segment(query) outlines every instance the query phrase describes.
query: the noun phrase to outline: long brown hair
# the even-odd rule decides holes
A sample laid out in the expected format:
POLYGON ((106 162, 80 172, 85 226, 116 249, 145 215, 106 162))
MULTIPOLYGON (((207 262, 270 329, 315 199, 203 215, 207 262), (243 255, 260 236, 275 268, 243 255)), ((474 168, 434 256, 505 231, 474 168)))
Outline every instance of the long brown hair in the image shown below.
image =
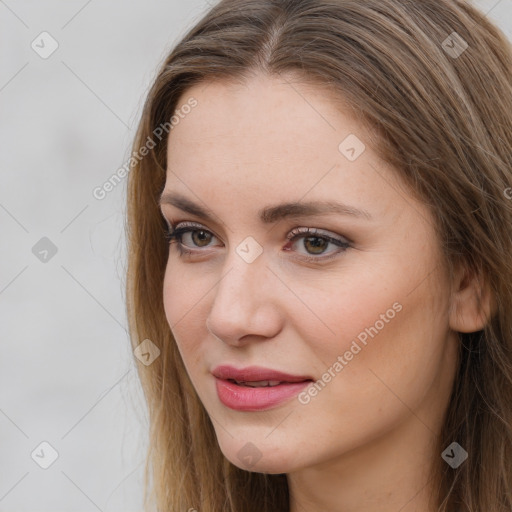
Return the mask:
POLYGON ((127 209, 127 312, 133 349, 148 338, 161 352, 151 365, 137 364, 148 407, 150 423, 150 445, 146 468, 146 506, 153 500, 159 511, 242 512, 288 512, 289 502, 286 474, 272 475, 243 471, 229 462, 219 449, 214 428, 188 377, 164 313, 162 289, 168 251, 158 200, 166 179, 167 138, 172 131, 170 119, 190 86, 215 80, 245 80, 255 72, 291 76, 330 89, 357 112, 358 119, 375 134, 379 155, 393 166, 414 194, 430 207, 450 276, 461 264, 488 283, 496 308, 484 329, 474 333, 461 333, 458 371, 439 440, 439 461, 433 474, 440 486, 436 502, 440 511, 510 512, 512 508, 512 201, 512 52, 510 42, 482 13, 460 0, 223 0, 208 11, 175 46, 165 60, 149 92, 133 146, 134 152, 154 141, 146 157, 134 159, 128 178, 127 209), (455 440, 470 454, 467 460, 455 470, 443 461, 440 453, 455 440))

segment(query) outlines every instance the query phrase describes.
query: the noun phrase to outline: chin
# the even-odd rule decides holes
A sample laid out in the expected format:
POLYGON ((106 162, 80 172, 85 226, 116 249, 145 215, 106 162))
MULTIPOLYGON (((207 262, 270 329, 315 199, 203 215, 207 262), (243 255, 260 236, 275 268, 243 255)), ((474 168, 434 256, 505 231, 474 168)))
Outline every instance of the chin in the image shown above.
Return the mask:
POLYGON ((219 441, 220 448, 225 457, 234 465, 243 470, 254 472, 272 474, 278 474, 287 473, 297 468, 291 462, 290 460, 297 451, 296 447, 292 446, 278 446, 267 440, 264 444, 258 441, 240 441, 230 437, 219 441))
POLYGON ((242 470, 259 473, 272 474, 279 474, 288 473, 296 469, 298 469, 281 460, 277 460, 275 456, 267 456, 263 454, 261 459, 257 462, 253 463, 245 463, 239 459, 236 452, 230 452, 229 454, 225 454, 226 458, 233 464, 242 470))

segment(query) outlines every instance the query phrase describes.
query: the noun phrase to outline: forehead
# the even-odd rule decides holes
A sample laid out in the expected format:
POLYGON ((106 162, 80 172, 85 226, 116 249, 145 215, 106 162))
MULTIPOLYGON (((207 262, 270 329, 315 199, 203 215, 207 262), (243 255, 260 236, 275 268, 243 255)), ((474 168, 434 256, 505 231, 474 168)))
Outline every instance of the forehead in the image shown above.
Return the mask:
POLYGON ((269 77, 265 75, 256 75, 243 83, 216 81, 193 86, 183 93, 177 104, 177 110, 191 98, 195 98, 198 104, 187 116, 183 116, 179 126, 174 127, 169 138, 169 144, 173 147, 176 138, 176 144, 186 138, 199 137, 203 140, 217 139, 221 137, 244 138, 250 136, 267 136, 266 143, 276 141, 276 147, 283 139, 288 145, 321 139, 326 136, 333 136, 333 143, 340 137, 339 129, 350 129, 362 132, 362 127, 358 125, 354 115, 349 119, 349 108, 340 96, 335 96, 322 87, 304 83, 283 77, 269 77))
MULTIPOLYGON (((246 184, 261 182, 278 187, 290 184, 290 179, 301 189, 312 186, 334 166, 349 179, 361 165, 355 160, 348 160, 341 151, 351 148, 340 147, 347 139, 364 158, 377 158, 371 149, 369 139, 363 128, 343 105, 342 100, 337 100, 323 88, 282 77, 255 76, 242 84, 218 81, 194 86, 185 91, 178 102, 177 111, 193 97, 197 102, 197 106, 181 118, 179 123, 171 130, 168 140, 168 169, 173 170, 180 176, 183 172, 190 180, 229 179, 243 180, 246 184)), ((168 182, 176 181, 176 176, 168 172, 168 182)))
MULTIPOLYGON (((167 172, 164 194, 171 192, 181 196, 211 212, 211 218, 221 218, 237 225, 259 224, 273 207, 301 202, 334 202, 369 213, 375 226, 388 226, 388 238, 395 231, 415 232, 421 237, 419 225, 426 222, 431 230, 432 220, 428 207, 416 199, 393 167, 379 157, 364 126, 346 109, 322 88, 283 80, 258 77, 244 84, 233 84, 217 82, 194 86, 181 96, 177 109, 193 97, 198 103, 172 130, 168 139, 167 172)), ((356 219, 355 215, 344 219, 356 219)))

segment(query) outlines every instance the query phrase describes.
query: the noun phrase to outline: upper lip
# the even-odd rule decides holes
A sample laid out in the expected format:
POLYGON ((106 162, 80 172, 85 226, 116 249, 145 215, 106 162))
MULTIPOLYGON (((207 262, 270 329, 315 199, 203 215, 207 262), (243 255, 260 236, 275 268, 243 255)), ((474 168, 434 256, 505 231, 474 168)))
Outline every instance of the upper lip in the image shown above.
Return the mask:
POLYGON ((226 380, 231 379, 241 382, 275 381, 284 382, 300 382, 308 380, 313 380, 308 376, 303 376, 291 375, 280 371, 258 366, 252 366, 239 369, 229 365, 219 365, 211 372, 217 378, 226 380))

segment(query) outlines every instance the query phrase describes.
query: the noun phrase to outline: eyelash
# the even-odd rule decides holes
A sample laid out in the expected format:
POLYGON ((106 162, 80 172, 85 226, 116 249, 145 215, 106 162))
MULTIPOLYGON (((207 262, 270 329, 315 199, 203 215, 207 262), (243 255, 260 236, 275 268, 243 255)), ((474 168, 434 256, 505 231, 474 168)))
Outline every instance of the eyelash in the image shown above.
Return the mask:
MULTIPOLYGON (((325 234, 321 234, 319 230, 315 228, 296 228, 289 233, 286 238, 291 242, 295 242, 296 239, 318 238, 337 245, 340 249, 328 256, 306 256, 302 255, 300 259, 310 262, 322 262, 336 257, 343 253, 348 249, 352 247, 351 244, 341 239, 334 238, 325 234)), ((182 242, 182 237, 185 233, 199 231, 204 231, 215 237, 214 234, 199 225, 194 224, 182 223, 184 226, 176 228, 174 225, 169 225, 164 235, 170 246, 175 240, 180 257, 186 257, 191 256, 202 250, 200 248, 199 251, 187 249, 182 242)))

